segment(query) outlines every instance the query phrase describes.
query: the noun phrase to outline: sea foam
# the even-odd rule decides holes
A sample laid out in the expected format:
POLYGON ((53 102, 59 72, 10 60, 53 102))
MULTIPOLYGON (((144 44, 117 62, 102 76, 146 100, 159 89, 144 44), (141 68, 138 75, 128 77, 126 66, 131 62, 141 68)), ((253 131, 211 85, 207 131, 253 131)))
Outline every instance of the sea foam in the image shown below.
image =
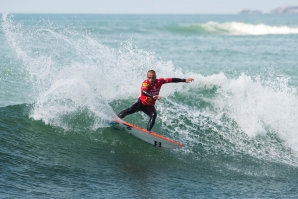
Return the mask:
POLYGON ((223 23, 213 22, 206 22, 208 23, 198 24, 183 25, 180 27, 187 31, 194 31, 196 30, 201 31, 205 31, 209 33, 221 34, 234 35, 254 35, 285 34, 298 34, 298 28, 286 26, 274 26, 263 24, 251 24, 239 22, 227 22, 223 23))

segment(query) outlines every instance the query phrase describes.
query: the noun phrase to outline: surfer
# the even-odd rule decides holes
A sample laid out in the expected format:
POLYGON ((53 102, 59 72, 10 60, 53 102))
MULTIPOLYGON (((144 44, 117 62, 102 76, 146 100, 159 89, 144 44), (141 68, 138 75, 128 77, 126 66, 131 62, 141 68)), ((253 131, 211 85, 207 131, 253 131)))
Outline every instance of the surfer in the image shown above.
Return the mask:
POLYGON ((131 107, 124 110, 119 113, 118 116, 121 119, 128 115, 136 112, 141 111, 148 115, 150 119, 147 125, 147 130, 150 131, 154 125, 157 114, 156 110, 154 106, 157 99, 158 100, 162 98, 159 94, 162 85, 168 83, 186 82, 187 84, 195 80, 192 78, 185 79, 175 78, 156 78, 156 72, 153 70, 149 70, 147 73, 147 79, 143 81, 141 88, 141 94, 136 103, 134 103, 131 107))

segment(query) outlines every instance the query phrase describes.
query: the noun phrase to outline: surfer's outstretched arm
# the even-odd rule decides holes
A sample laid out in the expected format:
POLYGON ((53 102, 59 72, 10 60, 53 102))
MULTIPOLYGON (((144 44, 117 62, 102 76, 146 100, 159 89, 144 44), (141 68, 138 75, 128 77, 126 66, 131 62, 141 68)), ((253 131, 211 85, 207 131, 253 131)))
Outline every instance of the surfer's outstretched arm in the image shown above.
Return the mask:
POLYGON ((174 83, 183 82, 189 83, 195 80, 192 78, 185 79, 177 78, 172 78, 172 82, 174 83))

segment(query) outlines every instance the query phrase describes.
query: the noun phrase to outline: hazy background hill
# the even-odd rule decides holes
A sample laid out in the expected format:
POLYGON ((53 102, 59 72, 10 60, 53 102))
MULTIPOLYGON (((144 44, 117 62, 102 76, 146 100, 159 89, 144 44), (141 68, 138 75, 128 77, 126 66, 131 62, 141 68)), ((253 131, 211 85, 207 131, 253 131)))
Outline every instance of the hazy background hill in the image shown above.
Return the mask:
MULTIPOLYGON (((270 11, 269 13, 272 14, 298 14, 298 6, 282 6, 284 7, 279 7, 270 11)), ((255 10, 245 9, 241 11, 240 10, 239 14, 262 14, 264 13, 260 10, 255 10)))

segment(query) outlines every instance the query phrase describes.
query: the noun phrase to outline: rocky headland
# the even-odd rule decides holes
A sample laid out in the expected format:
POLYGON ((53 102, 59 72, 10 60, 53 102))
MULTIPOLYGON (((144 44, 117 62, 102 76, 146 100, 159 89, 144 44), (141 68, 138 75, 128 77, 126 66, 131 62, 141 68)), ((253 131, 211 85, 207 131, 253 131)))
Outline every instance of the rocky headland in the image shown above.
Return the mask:
POLYGON ((258 10, 253 10, 245 9, 247 10, 243 10, 238 13, 240 14, 262 14, 262 11, 258 10))
MULTIPOLYGON (((282 7, 279 7, 270 11, 269 14, 298 14, 298 6, 286 6, 282 7)), ((264 13, 260 10, 252 10, 246 9, 241 11, 237 14, 262 14, 264 13)))
POLYGON ((286 7, 280 7, 275 9, 271 11, 270 10, 270 14, 298 14, 298 6, 290 6, 286 7))

